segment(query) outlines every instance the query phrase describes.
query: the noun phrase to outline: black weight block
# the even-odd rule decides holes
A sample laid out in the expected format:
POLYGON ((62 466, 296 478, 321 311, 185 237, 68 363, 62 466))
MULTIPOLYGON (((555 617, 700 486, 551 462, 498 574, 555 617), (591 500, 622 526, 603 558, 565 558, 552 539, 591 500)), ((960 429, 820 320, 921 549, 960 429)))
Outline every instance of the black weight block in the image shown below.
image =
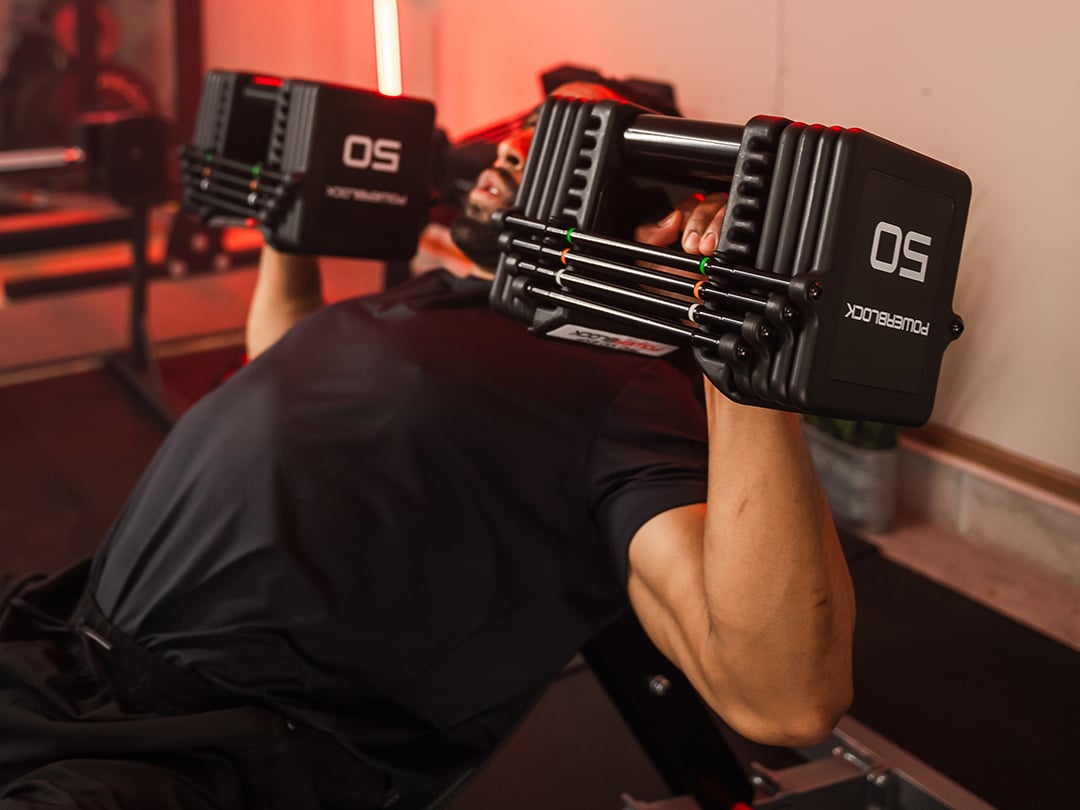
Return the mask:
POLYGON ((206 221, 257 226, 271 245, 290 252, 378 259, 406 259, 413 255, 430 210, 434 132, 434 106, 426 100, 387 96, 366 90, 299 79, 290 79, 214 70, 206 77, 192 144, 184 153, 184 205, 206 221))
POLYGON ((822 296, 802 311, 807 317, 792 376, 791 395, 797 408, 822 413, 872 413, 877 420, 920 425, 930 417, 944 349, 954 339, 952 302, 971 191, 970 181, 963 172, 863 131, 847 129, 838 139, 812 274, 821 278, 822 296))

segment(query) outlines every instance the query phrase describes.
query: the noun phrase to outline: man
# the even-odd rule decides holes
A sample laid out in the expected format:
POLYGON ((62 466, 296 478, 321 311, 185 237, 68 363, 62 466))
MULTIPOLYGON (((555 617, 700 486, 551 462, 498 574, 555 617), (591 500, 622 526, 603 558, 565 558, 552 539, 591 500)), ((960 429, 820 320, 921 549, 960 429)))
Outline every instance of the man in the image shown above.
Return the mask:
MULTIPOLYGON (((680 364, 535 337, 486 305, 492 267, 479 265, 468 279, 434 271, 383 295, 322 307, 316 263, 266 249, 247 330, 252 362, 188 412, 159 451, 93 562, 84 598, 67 622, 51 618, 63 583, 33 586, 9 607, 0 628, 0 685, 0 732, 0 809, 41 804, 156 807, 425 807, 490 754, 579 647, 630 603, 655 642, 735 730, 763 742, 794 746, 824 739, 850 700, 851 586, 832 522, 794 415, 732 404, 706 383, 706 414, 680 364)), ((484 259, 490 213, 513 200, 532 132, 526 131, 500 144, 496 161, 468 196, 469 225, 454 228, 465 251, 484 259)), ((723 196, 688 200, 660 222, 637 229, 641 240, 711 252, 723 217, 723 196)))

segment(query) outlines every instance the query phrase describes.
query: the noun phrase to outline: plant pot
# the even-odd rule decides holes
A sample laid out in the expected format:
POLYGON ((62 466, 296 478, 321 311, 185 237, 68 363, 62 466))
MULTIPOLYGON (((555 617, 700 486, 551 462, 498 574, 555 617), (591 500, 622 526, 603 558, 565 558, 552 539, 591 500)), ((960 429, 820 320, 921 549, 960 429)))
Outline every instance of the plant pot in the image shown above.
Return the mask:
POLYGON ((895 519, 898 466, 898 451, 895 446, 881 449, 867 449, 854 446, 806 423, 804 429, 811 454, 830 503, 837 524, 844 527, 861 529, 872 532, 882 532, 891 529, 895 519))

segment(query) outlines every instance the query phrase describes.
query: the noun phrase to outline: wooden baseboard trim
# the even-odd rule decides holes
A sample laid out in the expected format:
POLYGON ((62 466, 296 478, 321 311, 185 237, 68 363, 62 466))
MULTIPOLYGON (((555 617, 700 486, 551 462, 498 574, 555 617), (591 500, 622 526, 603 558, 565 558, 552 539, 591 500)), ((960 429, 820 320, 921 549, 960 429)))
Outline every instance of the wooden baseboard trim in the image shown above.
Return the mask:
POLYGON ((902 434, 916 442, 944 451, 964 460, 978 464, 1003 475, 1071 501, 1080 505, 1080 477, 1010 452, 995 446, 937 425, 927 425, 919 428, 903 429, 902 434))

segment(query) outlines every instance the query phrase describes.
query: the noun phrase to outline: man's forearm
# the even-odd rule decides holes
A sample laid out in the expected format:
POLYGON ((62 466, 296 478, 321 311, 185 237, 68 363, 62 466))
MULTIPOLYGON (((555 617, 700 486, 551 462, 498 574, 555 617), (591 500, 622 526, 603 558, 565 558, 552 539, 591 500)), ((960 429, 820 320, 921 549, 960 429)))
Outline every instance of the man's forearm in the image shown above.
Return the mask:
POLYGON ((739 662, 724 672, 722 688, 739 692, 737 701, 756 717, 786 718, 794 736, 814 736, 849 705, 851 685, 851 640, 854 618, 854 599, 850 579, 830 513, 802 435, 797 414, 736 405, 708 385, 710 448, 709 492, 702 552, 705 599, 710 621, 708 647, 716 662, 739 662))
POLYGON ((282 253, 267 245, 262 248, 257 279, 246 323, 246 347, 249 358, 254 358, 275 342, 295 323, 306 314, 322 305, 323 301, 321 278, 318 262, 314 257, 282 253))

